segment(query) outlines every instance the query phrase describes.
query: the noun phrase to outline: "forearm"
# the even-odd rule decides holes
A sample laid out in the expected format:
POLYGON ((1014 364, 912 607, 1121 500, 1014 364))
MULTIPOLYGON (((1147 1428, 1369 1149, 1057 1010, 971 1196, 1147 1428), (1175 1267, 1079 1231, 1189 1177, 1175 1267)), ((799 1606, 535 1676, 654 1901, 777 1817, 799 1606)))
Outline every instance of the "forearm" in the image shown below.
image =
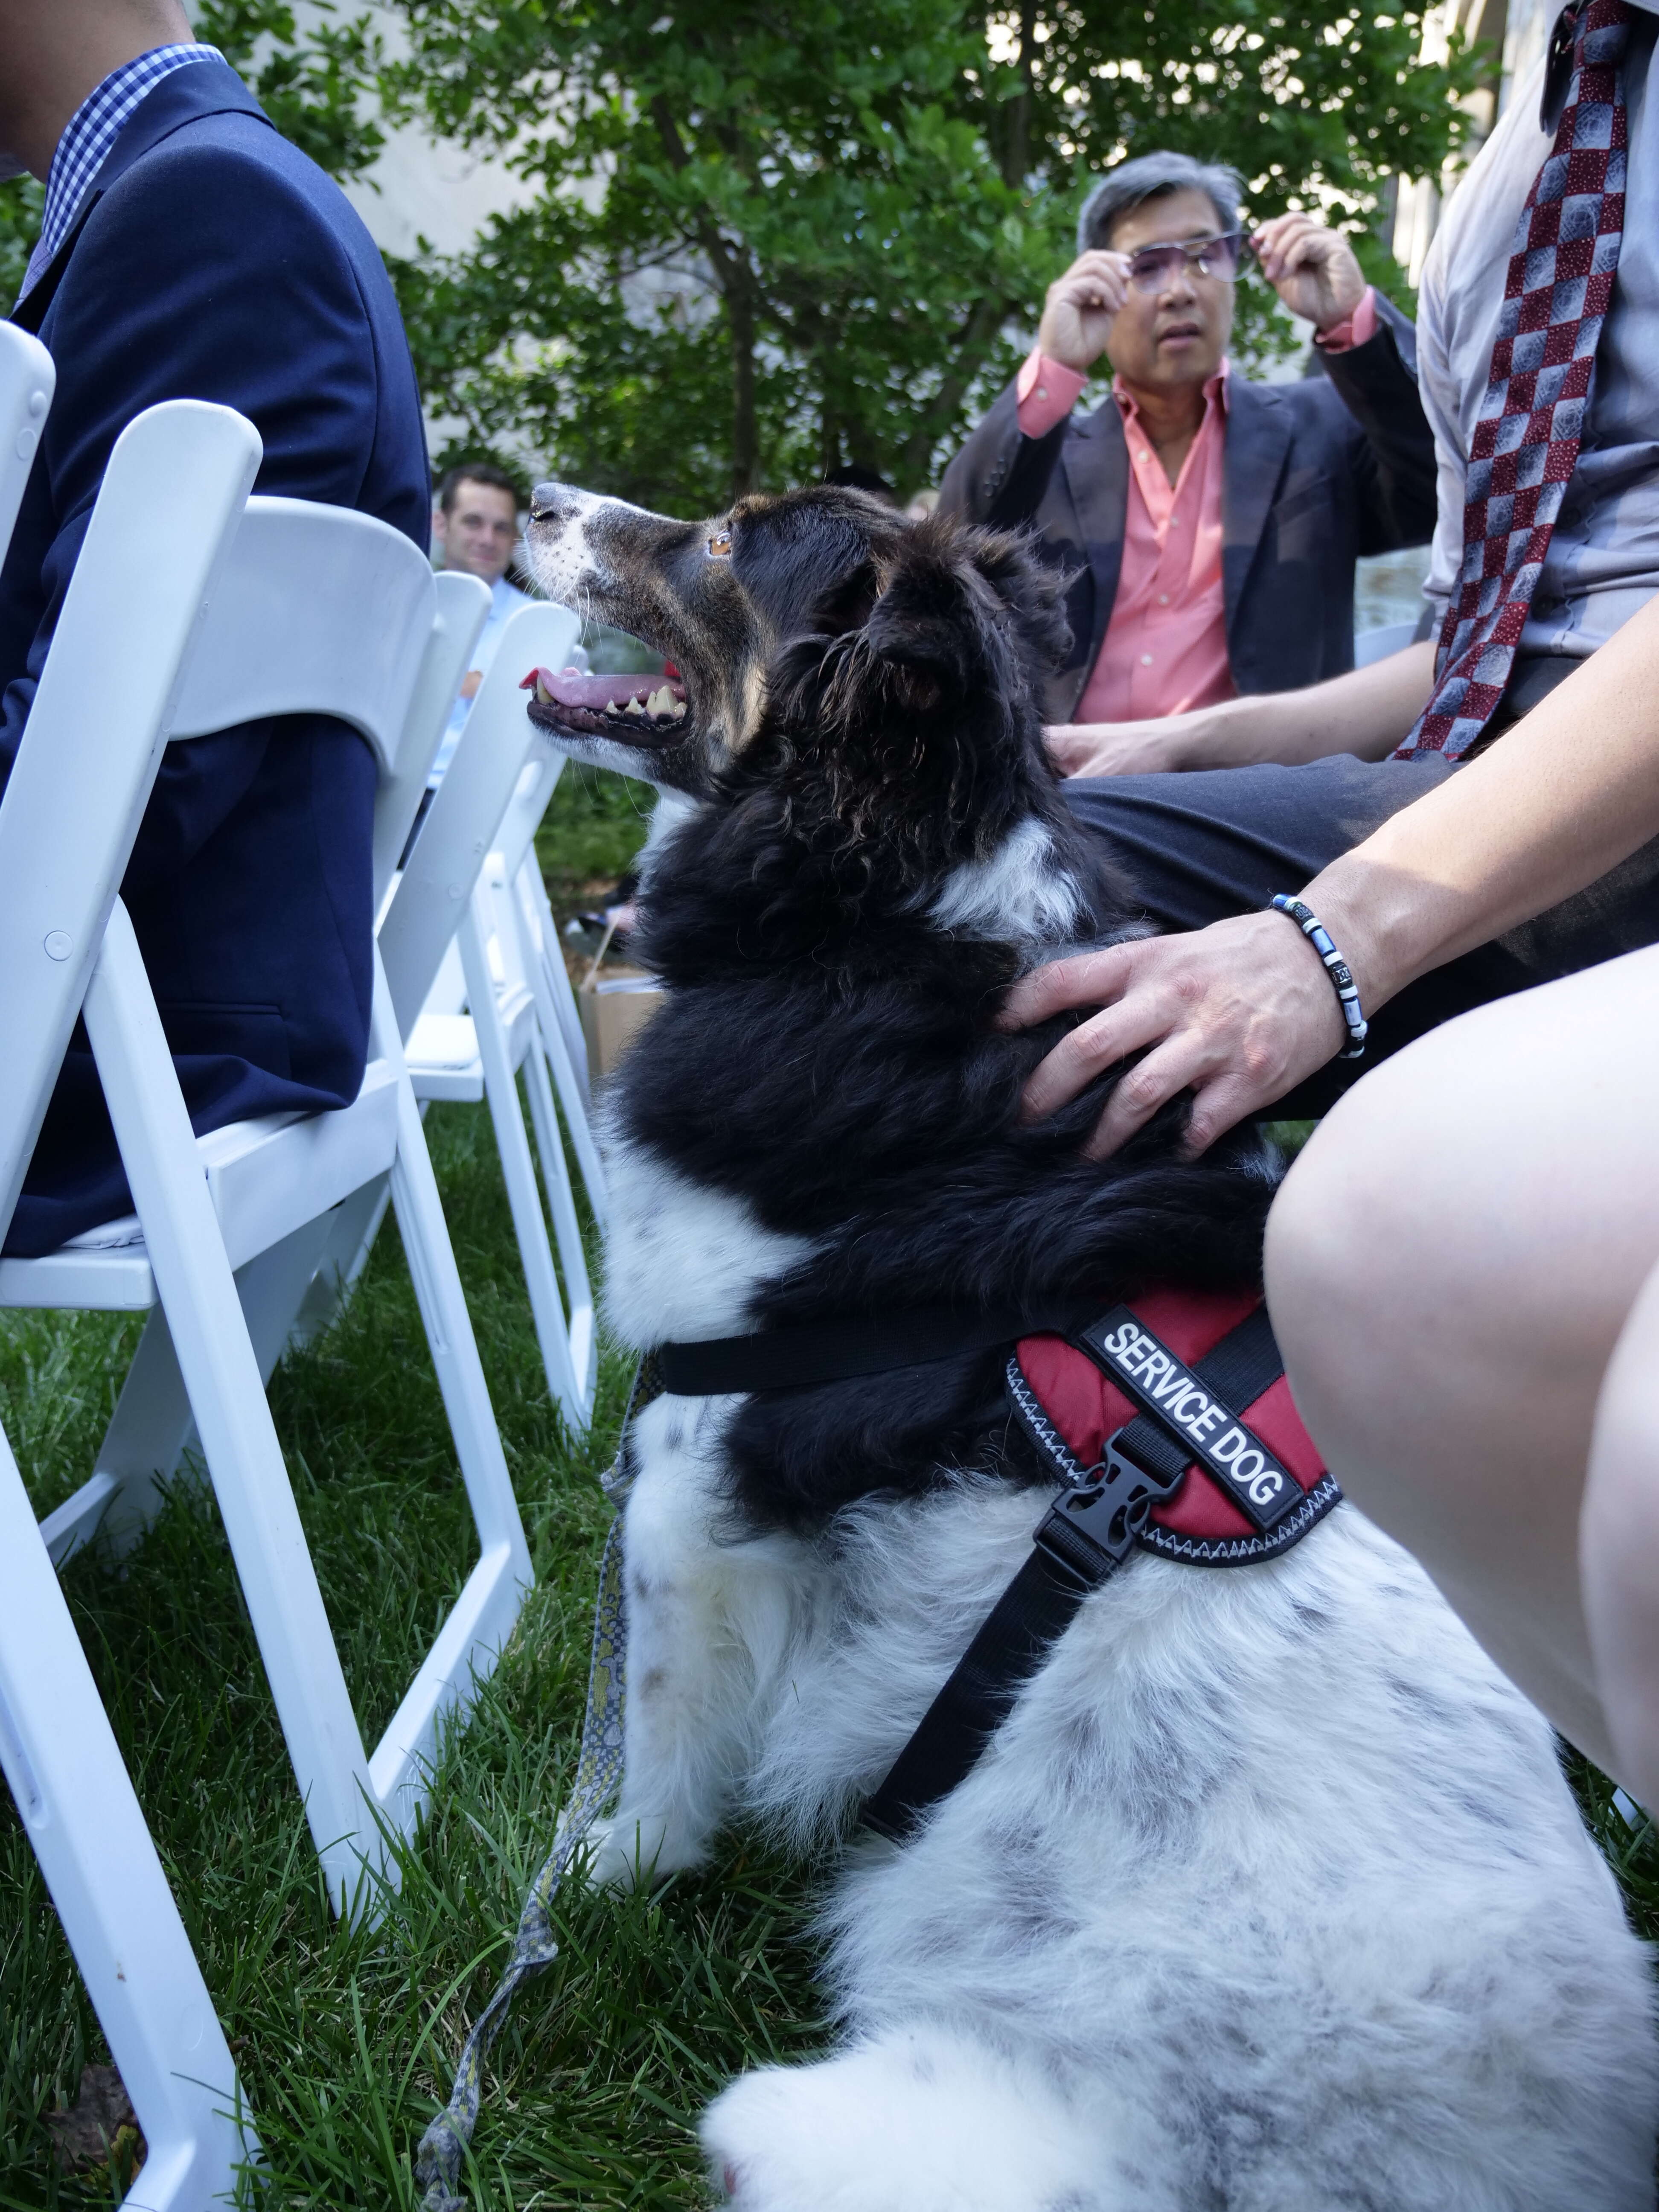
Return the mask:
POLYGON ((1192 765, 1240 765, 1257 762, 1298 764, 1340 753, 1370 760, 1382 759, 1403 740, 1423 708, 1433 684, 1434 647, 1425 641, 1379 661, 1298 691, 1237 698, 1212 710, 1215 726, 1208 739, 1216 757, 1192 765))
POLYGON ((1427 700, 1433 679, 1434 647, 1425 641, 1373 664, 1299 691, 1243 696, 1146 726, 1161 754, 1161 766, 1186 770, 1272 763, 1294 765, 1341 753, 1373 760, 1383 758, 1404 739, 1427 700))
POLYGON ((1366 1010, 1382 1004, 1416 977, 1538 915, 1598 879, 1659 833, 1659 713, 1653 705, 1652 669, 1659 659, 1659 601, 1653 602, 1489 750, 1390 819, 1362 844, 1322 872, 1304 894, 1350 961, 1366 1010))

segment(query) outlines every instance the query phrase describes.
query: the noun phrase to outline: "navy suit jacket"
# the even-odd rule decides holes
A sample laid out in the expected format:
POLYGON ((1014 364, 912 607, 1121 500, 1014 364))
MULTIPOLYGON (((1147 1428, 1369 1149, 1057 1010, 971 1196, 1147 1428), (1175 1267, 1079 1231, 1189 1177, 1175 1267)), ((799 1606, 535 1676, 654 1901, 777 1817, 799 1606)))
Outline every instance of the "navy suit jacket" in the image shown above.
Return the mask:
MULTIPOLYGON (((1231 375, 1224 441, 1223 583, 1229 659, 1237 691, 1252 695, 1303 688, 1352 667, 1355 557, 1428 542, 1437 520, 1434 447, 1415 385, 1415 331, 1408 319, 1378 295, 1379 328, 1364 344, 1322 357, 1325 374, 1270 386, 1231 375)), ((1037 441, 1019 434, 1016 388, 1008 386, 952 462, 943 478, 941 506, 979 524, 1036 526, 1044 557, 1068 572, 1073 651, 1047 685, 1045 714, 1052 723, 1070 721, 1105 637, 1121 572, 1130 471, 1121 410, 1112 397, 1090 416, 1068 417, 1037 441)))
MULTIPOLYGON (((112 447, 132 417, 162 399, 192 397, 232 406, 253 421, 264 443, 256 490, 340 505, 381 518, 427 548, 430 484, 418 392, 395 297, 377 248, 336 185, 276 131, 234 71, 211 58, 174 70, 149 93, 120 132, 61 249, 12 317, 40 335, 57 365, 57 392, 0 580, 0 785, 9 773, 112 447)), ((371 830, 376 764, 361 737, 325 716, 268 720, 167 749, 123 888, 198 1132, 253 1115, 342 1107, 357 1095, 366 1059, 372 972, 371 830)), ((131 1207, 84 1032, 76 1028, 3 1249, 34 1255, 131 1207)))

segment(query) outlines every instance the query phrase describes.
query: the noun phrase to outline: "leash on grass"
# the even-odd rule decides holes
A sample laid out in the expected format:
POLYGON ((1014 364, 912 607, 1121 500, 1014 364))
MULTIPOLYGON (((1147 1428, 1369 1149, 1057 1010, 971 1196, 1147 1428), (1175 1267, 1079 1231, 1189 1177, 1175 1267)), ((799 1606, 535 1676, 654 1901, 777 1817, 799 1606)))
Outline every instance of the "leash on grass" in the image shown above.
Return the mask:
POLYGON ((623 1419, 617 1457, 600 1480, 616 1510, 603 1550, 596 1600, 586 1705, 574 1786, 558 1817, 552 1848, 532 1881, 524 1904, 507 1965, 491 1998, 477 2019, 463 2046, 449 2102, 427 2128, 418 2148, 415 2176, 421 2189, 420 2212, 467 2212, 467 2200, 458 2193, 462 2164, 477 2125, 484 2058, 501 2027, 520 1984, 556 1958, 558 1947, 552 1932, 551 1909, 562 1881, 590 1830, 617 1791, 622 1769, 627 1637, 623 1571, 623 1509, 632 1480, 626 1456, 627 1431, 637 1402, 643 1406, 641 1373, 636 1371, 623 1419))

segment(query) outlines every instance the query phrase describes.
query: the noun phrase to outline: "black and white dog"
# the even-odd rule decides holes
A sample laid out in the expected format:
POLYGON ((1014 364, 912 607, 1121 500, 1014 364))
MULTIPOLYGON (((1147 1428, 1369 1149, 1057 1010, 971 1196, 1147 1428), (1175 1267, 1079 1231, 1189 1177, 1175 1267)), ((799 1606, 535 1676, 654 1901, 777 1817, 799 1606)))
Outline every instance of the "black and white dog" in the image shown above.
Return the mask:
MULTIPOLYGON (((975 1768, 902 1848, 870 1839, 847 1855, 826 1913, 842 2039, 822 2063, 744 2075, 704 2118, 712 2172, 745 2212, 1651 2212, 1658 2080, 1650 1962, 1577 1815, 1547 1725, 1489 1663, 1412 1561, 1346 1505, 1279 1559, 1221 1573, 1140 1555, 1084 1605, 975 1768)), ((1044 1125, 1019 1122, 1020 1085, 1050 1040, 994 1026, 1006 986, 1035 962, 1133 925, 1133 899, 1098 875, 1069 824, 1041 749, 1036 678, 1061 643, 1054 584, 1014 538, 899 520, 856 495, 830 489, 746 501, 716 523, 690 526, 554 485, 537 492, 529 543, 544 587, 650 641, 679 673, 645 686, 541 677, 531 714, 571 754, 651 781, 663 793, 645 873, 641 949, 670 995, 608 1095, 610 1323, 634 1346, 942 1304, 1039 1309, 1056 1297, 1254 1285, 1273 1172, 1252 1138, 1184 1163, 1174 1112, 1103 1167, 1079 1158, 1100 1089, 1044 1125)), ((851 1382, 710 1398, 659 1397, 635 1421, 626 1543, 630 1674, 623 1802, 597 1856, 602 1880, 696 1866, 727 1816, 759 1817, 805 1849, 845 1834, 1028 1550, 1049 1493, 1011 1442, 995 1350, 851 1382)))

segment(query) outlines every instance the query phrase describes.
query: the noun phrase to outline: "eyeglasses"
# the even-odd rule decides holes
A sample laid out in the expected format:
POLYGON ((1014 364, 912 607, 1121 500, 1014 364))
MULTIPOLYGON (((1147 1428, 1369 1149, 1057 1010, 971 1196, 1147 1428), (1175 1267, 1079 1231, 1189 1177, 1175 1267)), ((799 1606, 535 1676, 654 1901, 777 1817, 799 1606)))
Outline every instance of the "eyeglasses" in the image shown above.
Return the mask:
POLYGON ((1221 283, 1233 283, 1249 258, 1250 251, 1242 234, 1234 233, 1182 243, 1152 245, 1139 249, 1130 258, 1129 279, 1137 290, 1152 295, 1164 289, 1183 267, 1189 276, 1207 277, 1221 283))

